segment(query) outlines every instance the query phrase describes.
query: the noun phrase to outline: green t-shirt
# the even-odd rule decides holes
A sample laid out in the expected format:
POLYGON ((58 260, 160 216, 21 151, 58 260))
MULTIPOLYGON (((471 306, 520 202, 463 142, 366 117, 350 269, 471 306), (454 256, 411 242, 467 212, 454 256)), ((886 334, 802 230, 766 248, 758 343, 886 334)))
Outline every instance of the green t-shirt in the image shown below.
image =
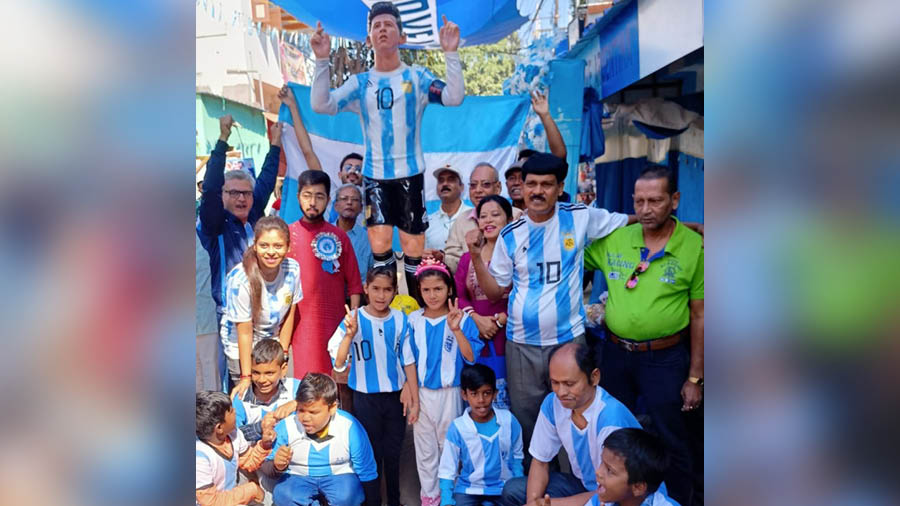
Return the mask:
POLYGON ((584 250, 585 270, 602 270, 607 280, 609 296, 606 306, 605 321, 610 330, 619 336, 638 341, 649 340, 674 334, 687 326, 690 320, 689 300, 704 299, 704 255, 701 236, 686 227, 673 217, 676 222, 676 227, 662 253, 649 258, 650 262, 648 270, 639 275, 637 285, 632 290, 625 287, 626 282, 641 259, 642 250, 645 246, 641 224, 635 224, 615 230, 612 234, 593 242, 584 250))

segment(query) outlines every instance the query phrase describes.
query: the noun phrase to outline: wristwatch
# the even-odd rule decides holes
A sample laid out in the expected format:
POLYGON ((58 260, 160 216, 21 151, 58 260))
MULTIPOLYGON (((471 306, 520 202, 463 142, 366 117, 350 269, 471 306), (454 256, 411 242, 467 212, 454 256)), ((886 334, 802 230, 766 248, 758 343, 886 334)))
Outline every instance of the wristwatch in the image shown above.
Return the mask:
POLYGON ((703 377, 701 377, 689 376, 688 381, 701 387, 705 386, 704 385, 704 381, 703 377))

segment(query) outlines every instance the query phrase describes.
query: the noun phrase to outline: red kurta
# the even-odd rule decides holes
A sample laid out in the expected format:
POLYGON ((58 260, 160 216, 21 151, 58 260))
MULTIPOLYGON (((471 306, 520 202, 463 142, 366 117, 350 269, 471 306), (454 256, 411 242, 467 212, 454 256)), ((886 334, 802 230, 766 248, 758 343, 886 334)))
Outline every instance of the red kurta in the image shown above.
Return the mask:
POLYGON ((290 249, 287 256, 296 260, 300 265, 303 298, 298 304, 295 326, 292 339, 294 377, 300 379, 308 372, 331 373, 332 365, 326 349, 328 340, 345 316, 345 294, 362 294, 362 286, 356 258, 349 238, 344 231, 326 222, 311 224, 299 220, 289 226, 291 237, 290 249), (320 232, 331 232, 338 237, 342 245, 337 272, 329 273, 322 268, 322 260, 315 257, 311 244, 320 232))

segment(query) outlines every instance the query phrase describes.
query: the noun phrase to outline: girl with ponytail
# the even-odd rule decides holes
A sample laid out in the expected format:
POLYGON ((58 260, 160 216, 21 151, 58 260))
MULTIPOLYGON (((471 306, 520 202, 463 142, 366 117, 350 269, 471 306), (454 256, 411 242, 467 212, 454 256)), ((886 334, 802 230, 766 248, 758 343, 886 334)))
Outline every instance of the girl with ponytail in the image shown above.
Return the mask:
POLYGON ((286 257, 289 247, 290 236, 288 226, 280 217, 271 216, 259 219, 254 228, 254 242, 246 250, 241 263, 226 276, 225 313, 222 320, 221 335, 230 375, 235 386, 231 393, 233 397, 243 395, 251 385, 251 352, 254 344, 263 339, 278 339, 285 352, 289 349, 297 303, 302 299, 299 264, 294 260, 286 257))

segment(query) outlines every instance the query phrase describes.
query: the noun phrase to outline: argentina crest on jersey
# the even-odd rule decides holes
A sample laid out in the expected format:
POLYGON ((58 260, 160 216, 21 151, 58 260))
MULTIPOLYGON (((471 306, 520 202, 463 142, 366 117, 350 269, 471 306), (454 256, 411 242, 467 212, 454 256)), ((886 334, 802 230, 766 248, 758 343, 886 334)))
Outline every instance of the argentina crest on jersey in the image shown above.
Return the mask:
POLYGON ((448 353, 452 351, 455 340, 455 336, 451 333, 445 333, 444 344, 444 351, 448 353))

